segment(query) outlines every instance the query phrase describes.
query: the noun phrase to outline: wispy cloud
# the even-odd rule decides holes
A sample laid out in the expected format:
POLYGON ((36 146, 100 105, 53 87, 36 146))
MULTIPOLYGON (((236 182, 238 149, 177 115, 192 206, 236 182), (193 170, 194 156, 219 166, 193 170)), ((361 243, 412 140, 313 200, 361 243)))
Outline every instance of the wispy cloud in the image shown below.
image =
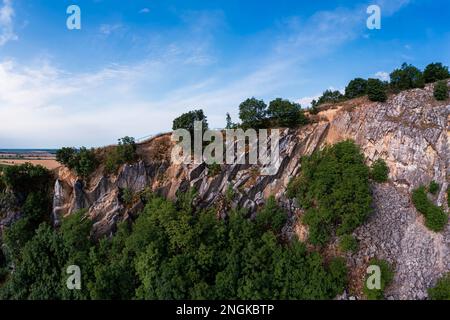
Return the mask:
POLYGON ((116 31, 123 29, 123 25, 121 24, 102 24, 99 29, 100 34, 109 35, 116 31))
MULTIPOLYGON (((215 31, 221 31, 227 28, 225 17, 219 12, 191 12, 183 15, 184 25, 182 29, 153 39, 148 45, 152 54, 138 62, 125 65, 111 65, 89 73, 73 74, 55 67, 50 61, 35 63, 21 64, 11 60, 0 62, 0 118, 3 122, 0 128, 0 147, 56 147, 64 145, 99 145, 113 143, 118 136, 132 135, 137 137, 168 130, 174 117, 190 108, 204 108, 212 127, 223 126, 225 112, 230 112, 233 118, 237 119, 237 107, 242 100, 250 96, 267 97, 276 97, 285 86, 299 83, 300 74, 293 75, 292 70, 301 70, 302 66, 365 34, 365 10, 361 7, 348 9, 339 8, 333 11, 321 11, 304 21, 294 17, 287 19, 279 25, 280 33, 270 38, 264 37, 265 50, 261 55, 223 64, 214 47, 215 31)), ((104 25, 100 29, 101 34, 110 35, 120 29, 121 25, 104 25)), ((306 106, 315 98, 314 92, 305 98, 288 97, 306 106)))
POLYGON ((380 72, 375 73, 375 77, 383 81, 388 81, 390 78, 390 76, 388 72, 382 71, 378 71, 380 72))
POLYGON ((17 40, 18 38, 14 31, 13 22, 13 18, 15 14, 12 4, 12 0, 3 0, 3 4, 0 8, 0 46, 4 45, 10 41, 17 40))

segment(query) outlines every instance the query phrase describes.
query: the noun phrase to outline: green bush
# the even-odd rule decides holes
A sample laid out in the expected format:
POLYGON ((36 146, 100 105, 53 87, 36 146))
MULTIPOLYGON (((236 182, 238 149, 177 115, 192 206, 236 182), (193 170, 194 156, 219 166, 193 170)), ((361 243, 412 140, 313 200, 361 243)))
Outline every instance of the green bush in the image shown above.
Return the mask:
POLYGON ((278 98, 270 102, 268 109, 268 116, 277 122, 278 126, 285 127, 297 127, 295 126, 306 124, 307 120, 302 110, 300 105, 280 98, 278 98))
POLYGON ((450 273, 448 273, 442 277, 436 284, 433 288, 429 288, 428 291, 429 299, 434 300, 450 300, 450 273))
POLYGON ((363 291, 366 296, 368 300, 379 300, 384 299, 384 291, 389 284, 393 281, 394 273, 392 268, 387 261, 383 260, 375 259, 371 259, 369 262, 369 266, 372 265, 379 266, 381 273, 380 283, 381 285, 380 289, 369 289, 367 283, 368 285, 368 280, 371 274, 367 274, 364 283, 363 291))
POLYGON ((391 88, 395 91, 399 91, 411 89, 416 88, 423 88, 425 84, 424 76, 422 72, 417 68, 411 65, 403 63, 400 69, 394 70, 390 75, 390 84, 391 88))
POLYGON ((426 83, 430 83, 450 78, 450 74, 447 66, 443 66, 442 63, 431 63, 425 68, 424 73, 424 79, 426 83))
POLYGON ((64 165, 71 170, 73 170, 81 177, 85 179, 91 174, 95 171, 98 166, 98 161, 96 157, 94 149, 89 149, 82 147, 79 149, 65 147, 58 150, 56 156, 57 161, 64 165))
POLYGON ((380 183, 386 182, 388 179, 389 173, 389 169, 386 163, 383 159, 379 159, 375 161, 374 161, 371 167, 371 171, 370 174, 372 179, 377 182, 380 183))
POLYGON ((358 247, 358 241, 351 235, 348 234, 341 236, 339 244, 340 245, 340 249, 344 252, 351 252, 353 253, 357 251, 358 247))
POLYGON ((134 194, 132 190, 128 188, 125 188, 121 190, 121 198, 123 202, 125 205, 129 205, 133 204, 134 196, 134 194))
POLYGON ((434 88, 434 96, 436 100, 441 101, 447 100, 449 97, 449 90, 448 85, 446 80, 441 81, 437 82, 434 88))
POLYGON ((317 151, 310 156, 302 159, 301 171, 299 176, 293 179, 288 185, 288 196, 293 197, 302 208, 306 210, 303 220, 309 227, 309 241, 314 244, 322 245, 326 243, 335 230, 338 235, 348 234, 363 223, 371 211, 371 195, 369 185, 369 170, 364 163, 364 158, 358 146, 353 141, 345 141, 328 147, 321 151, 317 151))
POLYGON ((137 146, 134 138, 126 136, 126 137, 122 138, 118 140, 118 145, 107 153, 105 163, 105 169, 107 173, 111 174, 116 173, 119 168, 123 165, 132 163, 137 160, 138 156, 136 150, 137 150, 137 146))
POLYGON ((448 222, 448 214, 441 208, 435 205, 428 199, 425 187, 422 186, 412 192, 412 199, 415 206, 418 211, 424 215, 425 219, 425 223, 428 228, 433 231, 438 232, 443 231, 448 222))
POLYGON ((348 99, 352 99, 357 97, 364 96, 367 92, 367 80, 361 78, 357 78, 352 80, 351 80, 345 89, 345 97, 348 99))
POLYGON ((386 86, 381 80, 377 79, 368 79, 367 84, 367 91, 368 97, 370 101, 379 102, 385 102, 387 99, 386 86))
POLYGON ((428 192, 431 194, 436 195, 440 188, 440 185, 435 181, 431 181, 428 188, 428 192))

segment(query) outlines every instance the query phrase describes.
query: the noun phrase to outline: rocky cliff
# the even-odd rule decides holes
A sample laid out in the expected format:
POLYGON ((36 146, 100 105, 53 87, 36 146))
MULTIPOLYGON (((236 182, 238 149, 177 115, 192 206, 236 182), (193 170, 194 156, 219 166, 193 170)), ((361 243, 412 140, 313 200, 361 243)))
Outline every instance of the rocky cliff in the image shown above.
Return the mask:
POLYGON ((258 166, 240 165, 225 165, 219 174, 211 176, 206 165, 175 165, 170 163, 170 153, 172 145, 169 134, 156 137, 138 145, 138 151, 141 160, 135 164, 123 166, 117 175, 104 175, 101 166, 86 185, 67 169, 60 168, 55 186, 54 201, 54 218, 56 222, 63 216, 85 207, 94 222, 97 235, 112 232, 116 223, 136 215, 143 206, 138 196, 132 204, 123 204, 121 194, 125 188, 136 195, 145 190, 150 190, 172 199, 180 192, 184 192, 190 187, 195 187, 198 192, 196 204, 201 207, 217 206, 218 215, 225 215, 225 194, 231 187, 233 191, 232 207, 244 207, 254 211, 272 193, 288 211, 292 222, 286 232, 297 232, 300 238, 304 238, 305 229, 296 219, 303 213, 284 195, 289 180, 300 171, 300 158, 325 145, 348 139, 354 139, 366 156, 368 164, 379 158, 385 159, 390 169, 389 183, 373 185, 374 203, 374 212, 366 223, 355 231, 354 235, 360 240, 359 252, 347 256, 347 262, 352 271, 352 290, 358 292, 370 257, 384 258, 392 263, 396 270, 394 282, 387 292, 388 296, 398 299, 426 299, 426 290, 444 273, 450 271, 450 228, 441 233, 430 232, 424 225, 423 218, 415 209, 410 200, 410 193, 412 189, 434 180, 440 184, 440 190, 434 202, 447 208, 446 195, 448 184, 450 152, 448 138, 450 103, 434 101, 432 87, 428 86, 424 89, 415 89, 390 97, 386 103, 373 103, 361 98, 333 106, 319 114, 316 122, 296 130, 284 129, 280 143, 281 162, 277 174, 270 176, 260 176, 258 166))

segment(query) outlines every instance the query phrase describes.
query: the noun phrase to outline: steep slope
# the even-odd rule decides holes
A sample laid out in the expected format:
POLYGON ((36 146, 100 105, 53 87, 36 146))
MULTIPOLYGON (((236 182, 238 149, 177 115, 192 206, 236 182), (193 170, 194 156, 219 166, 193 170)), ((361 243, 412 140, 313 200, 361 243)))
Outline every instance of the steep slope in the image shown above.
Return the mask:
MULTIPOLYGON (((385 159, 390 169, 390 183, 374 185, 374 212, 367 223, 356 230, 355 235, 361 242, 359 253, 346 257, 353 274, 353 290, 358 293, 369 257, 387 258, 396 268, 394 283, 388 293, 394 298, 426 298, 426 288, 434 284, 437 278, 450 269, 449 247, 450 231, 448 225, 444 232, 437 234, 426 229, 421 216, 410 203, 410 191, 435 179, 441 186, 435 202, 446 207, 446 194, 449 172, 449 155, 448 128, 450 108, 449 102, 439 103, 434 100, 431 86, 425 88, 406 91, 392 97, 385 103, 372 103, 362 99, 349 101, 342 105, 321 113, 319 121, 296 130, 284 130, 280 143, 281 161, 277 174, 272 176, 259 176, 260 168, 243 165, 222 166, 222 172, 213 177, 209 176, 207 165, 179 165, 170 164, 169 157, 171 148, 170 135, 161 135, 139 145, 138 151, 142 160, 135 164, 123 166, 116 176, 104 176, 102 167, 93 175, 86 186, 75 176, 65 168, 59 169, 54 198, 54 217, 56 221, 62 216, 85 207, 94 221, 97 235, 112 232, 116 223, 138 213, 142 205, 138 196, 132 205, 125 205, 119 196, 125 187, 136 194, 148 189, 172 199, 176 197, 177 192, 185 192, 190 186, 198 189, 197 205, 201 207, 218 206, 218 216, 226 213, 225 193, 229 188, 233 189, 232 207, 245 207, 254 211, 269 195, 274 194, 290 213, 294 222, 301 212, 285 195, 287 184, 300 170, 300 158, 325 145, 352 138, 360 145, 369 163, 379 158, 385 159)), ((291 232, 305 229, 299 223, 291 232)))

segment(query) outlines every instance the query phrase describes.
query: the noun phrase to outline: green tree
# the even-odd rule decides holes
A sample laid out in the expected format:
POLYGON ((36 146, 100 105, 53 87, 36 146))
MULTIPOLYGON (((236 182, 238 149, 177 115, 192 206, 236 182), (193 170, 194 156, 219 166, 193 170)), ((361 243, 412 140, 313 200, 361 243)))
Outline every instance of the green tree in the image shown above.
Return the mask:
POLYGON ((70 169, 74 169, 75 165, 74 161, 76 158, 77 151, 75 148, 71 147, 64 147, 56 151, 56 160, 70 169))
POLYGON ((447 66, 445 66, 441 63, 432 63, 428 65, 427 66, 424 71, 424 79, 426 83, 430 83, 450 78, 450 74, 447 66))
POLYGON ((434 88, 434 96, 436 100, 441 101, 447 100, 449 97, 449 90, 448 85, 446 80, 442 80, 442 81, 437 82, 434 88))
POLYGON ((423 73, 417 68, 411 65, 403 63, 400 69, 394 70, 390 75, 390 84, 391 88, 395 91, 399 91, 406 90, 414 88, 423 88, 425 84, 423 73))
POLYGON ((2 178, 7 187, 16 195, 21 205, 26 200, 29 194, 37 190, 45 194, 49 191, 53 180, 50 171, 39 165, 35 166, 30 163, 4 167, 2 178))
POLYGON ((282 227, 286 224, 287 217, 286 213, 279 207, 274 196, 270 196, 262 210, 257 214, 256 219, 256 223, 259 228, 264 231, 271 230, 275 234, 280 234, 282 227))
POLYGON ((363 96, 368 93, 367 92, 367 80, 360 78, 356 78, 352 80, 351 80, 345 89, 345 97, 348 99, 352 99, 358 97, 363 96))
POLYGON ((381 80, 377 79, 368 79, 367 86, 367 91, 369 100, 376 102, 385 102, 387 99, 386 86, 381 80))
POLYGON ((239 117, 242 122, 242 126, 246 128, 260 128, 263 124, 263 123, 266 118, 267 110, 267 106, 263 100, 257 100, 255 97, 248 99, 241 103, 239 107, 239 117))
POLYGON ((336 90, 335 91, 331 90, 325 90, 322 95, 318 100, 316 103, 316 105, 320 105, 326 103, 337 103, 342 101, 345 100, 345 97, 340 91, 336 90))
POLYGON ((0 299, 10 299, 53 300, 61 298, 61 271, 65 262, 65 256, 62 242, 60 237, 46 224, 42 224, 37 230, 35 235, 30 241, 26 243, 21 253, 21 260, 5 285, 1 288, 0 295, 0 299))
POLYGON ((197 121, 201 121, 202 123, 202 128, 204 131, 208 129, 207 117, 204 114, 203 109, 198 109, 200 110, 194 110, 183 114, 179 117, 174 120, 172 129, 175 130, 180 129, 184 129, 188 130, 191 134, 192 136, 194 133, 194 122, 197 121))
POLYGON ((279 126, 286 127, 293 127, 307 123, 307 119, 304 115, 300 105, 280 98, 278 98, 270 102, 268 109, 268 116, 273 118, 279 126))
POLYGON ((81 147, 80 149, 70 148, 65 147, 58 150, 56 154, 57 160, 71 170, 75 170, 76 174, 85 179, 97 169, 98 161, 94 149, 88 149, 85 147, 81 147))

